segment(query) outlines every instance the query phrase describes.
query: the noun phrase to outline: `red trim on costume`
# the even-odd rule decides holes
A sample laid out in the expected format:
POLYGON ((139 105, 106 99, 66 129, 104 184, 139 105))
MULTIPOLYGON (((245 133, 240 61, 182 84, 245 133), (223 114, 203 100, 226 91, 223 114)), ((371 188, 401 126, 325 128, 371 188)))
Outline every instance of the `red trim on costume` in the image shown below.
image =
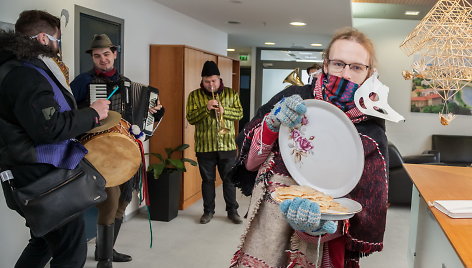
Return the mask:
POLYGON ((135 139, 135 140, 138 144, 141 152, 142 166, 142 172, 143 198, 144 201, 146 206, 150 206, 150 201, 149 196, 147 179, 146 164, 144 153, 144 149, 142 141, 138 139, 135 139))

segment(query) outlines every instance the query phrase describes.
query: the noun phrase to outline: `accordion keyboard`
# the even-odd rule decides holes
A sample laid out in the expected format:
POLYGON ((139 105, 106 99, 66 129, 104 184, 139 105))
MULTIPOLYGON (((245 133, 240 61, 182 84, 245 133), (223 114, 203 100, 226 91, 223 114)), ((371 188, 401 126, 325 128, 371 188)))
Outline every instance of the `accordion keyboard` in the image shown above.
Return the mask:
POLYGON ((106 99, 107 97, 107 85, 105 84, 90 84, 90 104, 94 102, 99 99, 106 99))
POLYGON ((143 129, 143 132, 147 135, 152 135, 154 126, 154 117, 149 111, 149 109, 153 107, 157 104, 158 96, 157 92, 149 91, 149 103, 148 110, 143 129))

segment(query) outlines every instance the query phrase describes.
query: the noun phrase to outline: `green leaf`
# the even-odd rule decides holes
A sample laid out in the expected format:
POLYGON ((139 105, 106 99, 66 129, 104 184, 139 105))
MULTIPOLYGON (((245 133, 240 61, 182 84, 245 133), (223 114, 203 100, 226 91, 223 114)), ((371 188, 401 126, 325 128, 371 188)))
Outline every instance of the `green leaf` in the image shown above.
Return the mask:
POLYGON ((150 165, 148 169, 149 171, 153 171, 154 177, 155 178, 157 179, 162 173, 165 167, 164 163, 157 163, 159 164, 154 164, 150 165))
POLYGON ((168 159, 171 165, 175 166, 178 169, 183 169, 185 168, 184 163, 184 162, 179 159, 168 159))
POLYGON ((162 161, 164 161, 164 159, 162 155, 158 153, 151 153, 153 152, 149 153, 148 154, 156 157, 162 161))
POLYGON ((189 145, 187 144, 183 144, 179 146, 178 146, 173 150, 178 151, 183 151, 188 148, 189 148, 189 145))
POLYGON ((187 162, 194 166, 197 166, 197 162, 191 159, 186 158, 182 158, 183 163, 184 162, 187 162))

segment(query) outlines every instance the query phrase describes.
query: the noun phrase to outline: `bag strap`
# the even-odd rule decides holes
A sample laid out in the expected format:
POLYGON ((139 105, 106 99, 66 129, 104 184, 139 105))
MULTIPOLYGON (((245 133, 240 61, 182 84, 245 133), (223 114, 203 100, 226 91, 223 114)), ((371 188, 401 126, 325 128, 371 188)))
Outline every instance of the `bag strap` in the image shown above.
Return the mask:
POLYGON ((61 91, 58 86, 53 80, 50 75, 46 73, 46 71, 30 63, 24 63, 24 66, 26 66, 34 69, 38 71, 42 76, 46 78, 48 82, 51 86, 55 97, 55 99, 58 103, 63 109, 63 110, 67 111, 71 110, 71 108, 69 104, 65 98, 63 93, 61 91))

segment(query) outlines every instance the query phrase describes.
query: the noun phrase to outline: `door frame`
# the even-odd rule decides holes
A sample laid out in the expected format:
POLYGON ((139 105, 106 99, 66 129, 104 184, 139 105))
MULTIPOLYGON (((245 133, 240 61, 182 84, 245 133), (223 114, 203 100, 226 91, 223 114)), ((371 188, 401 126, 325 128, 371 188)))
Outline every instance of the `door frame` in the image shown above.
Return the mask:
MULTIPOLYGON (((105 13, 100 12, 77 5, 74 5, 74 40, 80 40, 80 23, 81 13, 90 16, 95 17, 101 20, 108 21, 120 25, 120 30, 121 34, 120 39, 120 45, 118 48, 118 57, 120 57, 121 66, 120 67, 119 73, 124 73, 124 19, 119 18, 105 13)), ((80 74, 80 53, 81 55, 80 45, 74 45, 74 69, 75 77, 80 74)))

